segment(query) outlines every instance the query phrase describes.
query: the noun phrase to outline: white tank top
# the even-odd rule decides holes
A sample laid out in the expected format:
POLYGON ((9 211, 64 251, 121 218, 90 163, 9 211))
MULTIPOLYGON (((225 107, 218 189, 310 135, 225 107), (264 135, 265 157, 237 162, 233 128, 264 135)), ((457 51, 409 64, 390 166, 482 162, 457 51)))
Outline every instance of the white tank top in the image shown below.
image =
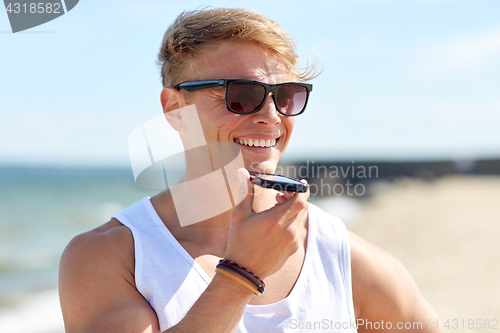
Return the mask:
MULTIPOLYGON (((267 305, 247 305, 238 328, 238 333, 306 332, 356 332, 352 296, 349 239, 345 226, 339 218, 334 218, 313 204, 309 204, 308 238, 305 259, 297 281, 290 294, 283 300, 267 305)), ((135 280, 138 290, 145 298, 156 312, 162 332, 178 323, 205 290, 211 279, 172 235, 161 220, 148 197, 112 216, 131 230, 134 239, 135 253, 135 280)))

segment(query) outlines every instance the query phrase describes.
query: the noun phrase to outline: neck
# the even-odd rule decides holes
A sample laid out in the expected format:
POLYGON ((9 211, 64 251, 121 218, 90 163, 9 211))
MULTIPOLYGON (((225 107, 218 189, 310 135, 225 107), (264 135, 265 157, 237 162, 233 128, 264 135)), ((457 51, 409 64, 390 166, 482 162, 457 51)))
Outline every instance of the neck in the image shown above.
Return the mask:
MULTIPOLYGON (((198 243, 219 244, 226 244, 228 232, 230 227, 232 210, 237 201, 239 182, 235 167, 231 165, 235 155, 232 151, 232 146, 223 145, 222 147, 214 146, 217 159, 215 166, 211 157, 214 151, 210 152, 207 146, 185 151, 186 166, 184 175, 180 181, 169 189, 152 199, 153 204, 167 227, 178 240, 194 241, 198 243)), ((254 186, 253 210, 258 213, 271 208, 276 204, 276 191, 254 186)))
MULTIPOLYGON (((165 225, 178 241, 183 242, 192 242, 201 246, 205 245, 211 247, 219 247, 221 252, 224 253, 231 221, 232 208, 223 213, 196 223, 183 226, 179 219, 176 207, 173 200, 171 190, 167 190, 152 198, 152 203, 165 225)), ((258 213, 271 208, 277 203, 275 199, 276 193, 274 190, 265 189, 255 186, 255 194, 253 204, 253 210, 258 213)), ((198 209, 191 207, 196 204, 191 199, 186 191, 186 197, 181 200, 189 205, 185 208, 195 211, 198 209)), ((176 202, 179 201, 176 197, 176 202)))

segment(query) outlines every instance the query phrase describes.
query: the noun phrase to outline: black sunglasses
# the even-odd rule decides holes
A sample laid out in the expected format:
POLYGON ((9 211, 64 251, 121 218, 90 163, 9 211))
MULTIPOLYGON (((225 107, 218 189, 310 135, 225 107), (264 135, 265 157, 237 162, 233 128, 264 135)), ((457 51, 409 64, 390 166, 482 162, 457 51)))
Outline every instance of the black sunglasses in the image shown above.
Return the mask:
POLYGON ((277 84, 268 84, 253 80, 237 79, 234 80, 221 79, 217 80, 204 80, 184 82, 174 87, 178 90, 183 89, 190 92, 205 89, 220 87, 225 87, 225 100, 227 109, 232 112, 239 114, 252 114, 257 112, 262 108, 269 93, 273 92, 273 98, 277 111, 284 116, 296 116, 304 112, 313 86, 311 84, 292 82, 277 84))

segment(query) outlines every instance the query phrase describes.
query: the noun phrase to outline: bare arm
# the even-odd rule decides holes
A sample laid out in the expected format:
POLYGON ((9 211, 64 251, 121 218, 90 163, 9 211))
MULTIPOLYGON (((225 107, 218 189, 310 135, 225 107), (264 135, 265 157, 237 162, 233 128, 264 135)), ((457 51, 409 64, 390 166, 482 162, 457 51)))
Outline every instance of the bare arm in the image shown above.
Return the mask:
POLYGON ((134 251, 132 234, 128 229, 117 222, 112 220, 104 226, 76 237, 70 242, 62 256, 60 266, 59 291, 66 331, 70 333, 91 332, 159 332, 156 314, 135 287, 134 274, 134 251))
MULTIPOLYGON (((156 314, 136 288, 134 278, 134 253, 133 238, 129 229, 112 220, 104 226, 93 231, 78 236, 70 243, 62 256, 60 270, 60 295, 66 329, 68 333, 83 333, 118 332, 122 333, 143 332, 159 332, 159 326, 156 314)), ((264 278, 276 272, 299 247, 298 229, 298 221, 306 215, 308 193, 298 194, 267 211, 257 214, 252 211, 253 188, 246 173, 247 181, 241 185, 248 187, 248 196, 234 209, 226 254, 226 258, 234 260, 264 278)), ((235 331, 246 305, 254 294, 238 283, 220 274, 216 274, 209 286, 179 323, 166 331, 171 332, 230 332, 235 331)))
POLYGON ((376 246, 363 240, 358 236, 350 232, 353 294, 355 309, 359 332, 394 332, 394 330, 409 332, 427 332, 440 333, 440 329, 429 329, 429 321, 434 322, 438 317, 428 302, 423 298, 411 276, 401 263, 393 256, 376 246), (373 326, 379 326, 378 330, 373 326), (379 327, 383 321, 384 325, 379 327), (371 325, 366 324, 371 321, 371 325))

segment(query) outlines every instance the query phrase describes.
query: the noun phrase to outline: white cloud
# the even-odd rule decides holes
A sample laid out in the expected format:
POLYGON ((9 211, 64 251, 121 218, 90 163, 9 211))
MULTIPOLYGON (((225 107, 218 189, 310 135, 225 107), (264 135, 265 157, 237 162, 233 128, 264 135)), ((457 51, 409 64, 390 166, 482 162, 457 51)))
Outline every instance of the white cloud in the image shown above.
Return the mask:
POLYGON ((500 63, 500 29, 496 30, 463 36, 450 41, 446 41, 438 45, 431 46, 411 56, 411 62, 408 67, 408 71, 411 77, 418 79, 429 80, 443 79, 455 75, 469 75, 478 73, 487 68, 496 64, 500 63))
POLYGON ((492 32, 477 36, 471 36, 447 45, 444 49, 442 49, 440 54, 443 64, 447 64, 448 66, 458 68, 463 67, 467 67, 484 64, 495 57, 500 56, 500 30, 498 31, 492 32))
MULTIPOLYGON (((370 116, 371 121, 382 121, 394 125, 409 124, 410 128, 415 125, 421 126, 426 124, 431 125, 437 132, 442 131, 447 128, 452 127, 458 130, 474 127, 481 127, 496 133, 497 126, 500 122, 500 98, 495 98, 479 100, 473 100, 466 102, 458 102, 443 98, 433 98, 417 103, 413 103, 397 104, 389 102, 385 103, 369 103, 364 106, 365 114, 370 116)), ((463 136, 480 136, 486 133, 476 132, 466 132, 463 136)))
MULTIPOLYGON (((353 106, 351 111, 329 110, 340 115, 327 119, 321 119, 321 116, 305 118, 297 122, 286 156, 306 158, 330 158, 342 156, 351 158, 442 158, 496 156, 500 153, 500 137, 497 132, 500 121, 500 97, 459 102, 452 99, 436 98, 414 102, 410 101, 398 103, 388 100, 384 102, 367 102, 353 106), (354 113, 350 117, 342 118, 340 113, 354 113)), ((319 114, 322 110, 309 110, 311 114, 319 114)))
POLYGON ((87 112, 79 112, 75 109, 63 110, 59 108, 48 109, 42 106, 30 106, 11 107, 0 122, 0 163, 39 163, 52 164, 73 162, 78 163, 85 162, 122 163, 128 159, 126 140, 130 128, 132 128, 125 117, 117 119, 109 116, 104 116, 87 112))

